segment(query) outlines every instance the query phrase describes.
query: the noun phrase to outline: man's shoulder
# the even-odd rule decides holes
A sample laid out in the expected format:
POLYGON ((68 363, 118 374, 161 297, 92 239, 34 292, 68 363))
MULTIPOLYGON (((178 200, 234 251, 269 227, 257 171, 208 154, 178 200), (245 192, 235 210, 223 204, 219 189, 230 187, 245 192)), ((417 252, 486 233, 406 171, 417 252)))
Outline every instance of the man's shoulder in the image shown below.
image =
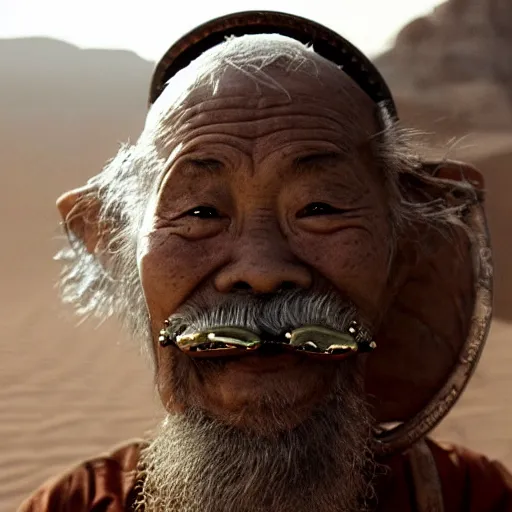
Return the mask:
POLYGON ((133 440, 112 448, 109 452, 80 463, 68 471, 46 482, 20 506, 18 512, 72 512, 84 512, 92 509, 112 512, 125 511, 128 503, 133 499, 133 491, 136 479, 137 466, 144 443, 140 440, 133 440))
POLYGON ((449 512, 512 512, 512 476, 502 464, 474 451, 458 445, 438 442, 431 439, 425 439, 406 450, 382 461, 389 471, 383 473, 377 489, 379 505, 378 511, 398 510, 403 511, 442 510, 449 512))
POLYGON ((429 439, 427 443, 433 455, 437 468, 446 505, 446 510, 462 510, 470 512, 512 512, 512 476, 503 464, 480 453, 459 445, 434 441, 429 439))

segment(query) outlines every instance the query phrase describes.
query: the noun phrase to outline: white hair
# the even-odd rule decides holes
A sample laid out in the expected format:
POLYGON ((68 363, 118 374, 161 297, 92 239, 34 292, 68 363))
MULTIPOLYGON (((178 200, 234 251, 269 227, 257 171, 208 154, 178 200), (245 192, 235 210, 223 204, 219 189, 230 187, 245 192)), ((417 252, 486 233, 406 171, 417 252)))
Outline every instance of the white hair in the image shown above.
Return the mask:
MULTIPOLYGON (((371 450, 372 418, 364 398, 362 379, 356 369, 357 362, 354 358, 339 367, 332 393, 306 420, 293 429, 287 429, 272 436, 254 435, 211 418, 207 413, 193 407, 182 414, 168 414, 158 431, 141 456, 136 511, 178 510, 185 512, 305 512, 315 510, 330 512, 342 510, 349 512, 369 510, 371 501, 374 497, 373 480, 376 472, 381 470, 374 460, 371 450)), ((273 398, 274 420, 278 421, 282 405, 273 398)))

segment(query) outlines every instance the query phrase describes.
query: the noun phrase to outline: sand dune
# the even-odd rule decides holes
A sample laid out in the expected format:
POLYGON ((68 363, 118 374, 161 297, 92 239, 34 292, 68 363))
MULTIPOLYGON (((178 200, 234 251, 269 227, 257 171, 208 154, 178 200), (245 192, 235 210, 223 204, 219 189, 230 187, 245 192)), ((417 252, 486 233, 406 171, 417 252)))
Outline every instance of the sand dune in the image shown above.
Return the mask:
MULTIPOLYGON (((134 342, 125 339, 114 321, 98 326, 90 320, 79 326, 70 311, 60 307, 55 287, 59 266, 51 258, 62 242, 54 202, 57 196, 70 187, 80 185, 100 168, 115 152, 119 142, 136 137, 142 126, 151 65, 128 52, 81 50, 61 42, 42 39, 0 40, 0 67, 2 71, 0 137, 1 170, 0 179, 0 225, 2 245, 0 265, 0 326, 3 337, 0 350, 0 510, 13 510, 22 498, 45 479, 84 457, 92 456, 127 438, 139 436, 156 423, 161 409, 153 393, 150 373, 134 342)), ((499 125, 479 124, 478 116, 471 121, 473 136, 455 155, 479 163, 486 175, 489 187, 489 214, 495 243, 498 272, 497 309, 502 320, 496 322, 480 368, 463 399, 437 432, 441 438, 462 442, 512 464, 512 441, 509 433, 512 422, 512 407, 505 393, 512 383, 509 369, 512 364, 512 326, 505 322, 512 319, 512 248, 508 240, 512 204, 508 196, 512 181, 509 170, 512 161, 511 136, 504 113, 499 125)), ((419 100, 412 87, 398 95, 404 117, 424 129, 438 128, 442 137, 462 135, 467 127, 457 115, 430 101, 419 100)), ((394 78, 400 82, 400 72, 395 70, 394 78)))
POLYGON ((82 458, 99 452, 128 437, 139 436, 152 425, 157 403, 153 400, 151 377, 133 342, 125 341, 113 323, 99 327, 93 322, 77 327, 77 318, 60 306, 56 290, 59 268, 52 258, 63 242, 54 203, 56 198, 65 190, 78 185, 100 170, 106 160, 113 156, 120 142, 136 137, 141 128, 145 110, 145 94, 152 65, 127 52, 83 51, 58 41, 31 39, 0 41, 0 66, 2 70, 0 138, 1 169, 0 180, 0 230, 2 237, 0 276, 1 329, 3 337, 0 347, 0 511, 13 510, 23 497, 48 477, 82 458), (114 373, 112 362, 123 362, 114 373))

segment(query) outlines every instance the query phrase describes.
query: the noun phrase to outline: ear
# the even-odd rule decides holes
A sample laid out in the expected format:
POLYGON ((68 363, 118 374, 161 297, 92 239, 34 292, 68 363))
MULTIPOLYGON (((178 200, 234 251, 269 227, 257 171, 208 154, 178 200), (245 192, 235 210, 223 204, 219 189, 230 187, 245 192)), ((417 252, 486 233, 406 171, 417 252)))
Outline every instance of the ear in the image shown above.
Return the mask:
POLYGON ((471 197, 471 202, 483 203, 485 185, 483 175, 473 166, 463 162, 451 160, 424 160, 416 174, 404 174, 400 176, 401 185, 410 195, 411 200, 420 202, 438 199, 443 199, 449 204, 455 206, 462 201, 466 201, 471 197), (466 187, 459 187, 462 183, 466 187), (454 187, 459 184, 458 188, 454 187))
POLYGON ((437 228, 421 221, 410 225, 400 239, 395 272, 392 285, 393 294, 377 339, 378 350, 368 358, 367 378, 367 391, 376 397, 376 417, 385 422, 406 421, 420 412, 449 380, 468 343, 470 330, 479 311, 483 309, 481 296, 490 293, 481 284, 492 271, 482 270, 481 254, 490 252, 482 202, 483 198, 484 181, 478 170, 471 165, 452 161, 425 161, 416 175, 404 175, 402 185, 406 186, 409 198, 418 201, 442 200, 447 206, 463 204, 467 207, 461 213, 460 226, 454 225, 451 233, 447 234, 437 228), (464 183, 464 187, 456 187, 456 183, 464 183), (473 234, 471 238, 464 228, 473 234))
POLYGON ((97 192, 97 188, 91 185, 85 185, 85 186, 69 191, 62 195, 58 198, 56 204, 62 218, 66 232, 71 233, 82 242, 89 253, 95 255, 102 244, 102 231, 105 231, 100 225, 100 214, 101 204, 97 192))
POLYGON ((435 178, 459 182, 464 181, 471 185, 478 194, 484 191, 485 185, 484 178, 477 168, 469 164, 463 162, 451 160, 436 161, 434 160, 425 160, 422 166, 424 172, 435 178))
MULTIPOLYGON (((455 204, 464 198, 458 197, 452 193, 453 185, 463 182, 469 186, 468 194, 473 195, 472 202, 483 203, 485 185, 483 176, 478 169, 471 165, 463 162, 451 160, 426 160, 422 162, 418 173, 414 175, 406 175, 400 176, 401 186, 408 191, 408 197, 416 202, 429 201, 444 197, 448 202, 455 204)), ((397 241, 397 246, 390 283, 388 284, 390 299, 394 296, 397 289, 401 287, 411 268, 418 264, 418 245, 427 234, 428 228, 418 223, 413 223, 397 241)))

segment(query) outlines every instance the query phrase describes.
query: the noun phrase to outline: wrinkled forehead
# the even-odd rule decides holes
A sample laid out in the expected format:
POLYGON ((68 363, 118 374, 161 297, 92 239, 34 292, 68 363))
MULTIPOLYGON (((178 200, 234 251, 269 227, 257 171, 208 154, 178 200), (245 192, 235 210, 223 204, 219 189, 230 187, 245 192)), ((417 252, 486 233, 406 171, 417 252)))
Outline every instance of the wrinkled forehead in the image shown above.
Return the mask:
POLYGON ((375 104, 340 67, 315 53, 313 49, 286 37, 277 35, 253 35, 232 39, 209 50, 173 77, 148 114, 145 131, 151 133, 159 150, 170 151, 179 143, 178 132, 193 119, 196 126, 198 122, 210 123, 213 111, 223 112, 231 122, 236 121, 238 112, 240 120, 257 115, 256 111, 278 109, 281 114, 293 114, 301 111, 322 114, 334 120, 347 135, 358 139, 370 137, 379 130, 375 104))

